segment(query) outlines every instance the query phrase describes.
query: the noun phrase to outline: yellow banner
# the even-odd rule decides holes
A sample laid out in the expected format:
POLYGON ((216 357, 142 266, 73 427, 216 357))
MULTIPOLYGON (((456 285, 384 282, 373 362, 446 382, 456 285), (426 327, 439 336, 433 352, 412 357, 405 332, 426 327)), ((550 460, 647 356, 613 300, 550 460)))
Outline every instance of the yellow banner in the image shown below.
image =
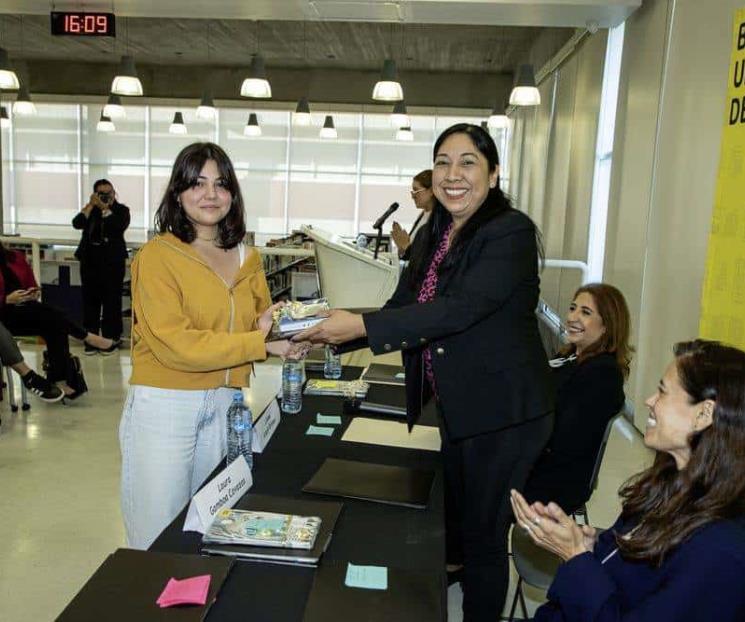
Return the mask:
POLYGON ((745 349, 745 7, 735 12, 727 94, 727 98, 711 233, 709 239, 706 273, 702 295, 700 333, 702 337, 719 340, 745 349))

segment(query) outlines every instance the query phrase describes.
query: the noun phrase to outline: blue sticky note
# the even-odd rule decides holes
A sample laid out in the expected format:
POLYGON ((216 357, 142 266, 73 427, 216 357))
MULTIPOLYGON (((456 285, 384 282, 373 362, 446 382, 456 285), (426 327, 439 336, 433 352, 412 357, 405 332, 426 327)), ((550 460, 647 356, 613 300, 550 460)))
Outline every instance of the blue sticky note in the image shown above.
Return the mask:
POLYGON ((348 563, 345 581, 345 586, 356 588, 382 590, 386 590, 388 586, 388 568, 381 566, 360 566, 348 563))
POLYGON ((317 424, 337 425, 341 425, 342 421, 340 416, 335 416, 323 415, 317 412, 317 424))
POLYGON ((334 432, 334 428, 316 426, 310 425, 306 431, 306 435, 332 436, 334 432))

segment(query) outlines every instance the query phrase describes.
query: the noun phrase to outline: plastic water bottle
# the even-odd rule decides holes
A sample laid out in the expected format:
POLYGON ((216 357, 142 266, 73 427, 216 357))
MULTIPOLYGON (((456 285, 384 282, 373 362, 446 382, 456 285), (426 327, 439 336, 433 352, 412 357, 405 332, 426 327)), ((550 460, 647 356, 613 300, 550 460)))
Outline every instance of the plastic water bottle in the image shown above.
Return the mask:
POLYGON ((284 360, 282 371, 282 411, 286 413, 293 414, 299 413, 302 408, 302 393, 304 370, 304 362, 302 359, 298 360, 288 359, 284 360))
POLYGON ((341 356, 334 351, 332 347, 327 345, 325 349, 324 378, 329 379, 339 379, 342 374, 341 356))
POLYGON ((253 425, 251 412, 244 404, 242 392, 236 391, 233 398, 233 401, 228 410, 227 417, 227 463, 229 464, 240 455, 243 455, 250 469, 252 469, 253 463, 252 445, 253 425))

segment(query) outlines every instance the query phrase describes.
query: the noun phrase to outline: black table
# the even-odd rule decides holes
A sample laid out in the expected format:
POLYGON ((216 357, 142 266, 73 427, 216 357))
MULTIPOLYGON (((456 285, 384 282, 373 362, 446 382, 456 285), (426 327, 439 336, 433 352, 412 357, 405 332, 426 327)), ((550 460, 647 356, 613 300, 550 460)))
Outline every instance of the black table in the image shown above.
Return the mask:
MULTIPOLYGON (((296 415, 282 415, 281 423, 263 453, 254 455, 253 486, 249 492, 290 497, 319 499, 324 497, 302 493, 301 489, 328 456, 333 457, 401 466, 435 468, 436 475, 428 507, 424 510, 346 499, 330 544, 320 563, 328 560, 394 567, 431 572, 441 577, 443 620, 447 614, 446 597, 443 490, 439 453, 345 442, 340 439, 353 417, 342 414, 342 397, 304 396, 302 412, 296 415), (343 424, 336 427, 333 437, 306 436, 305 432, 318 414, 342 415, 343 424)), ((301 621, 312 582, 314 569, 247 561, 237 561, 207 618, 208 622, 223 621, 301 621)), ((186 507, 164 531, 149 549, 155 551, 199 554, 201 534, 182 531, 186 513, 186 507)), ((359 378, 361 367, 345 367, 343 379, 359 378)), ((429 411, 422 423, 437 425, 433 413, 429 411)), ((310 371, 308 377, 323 377, 310 371)))

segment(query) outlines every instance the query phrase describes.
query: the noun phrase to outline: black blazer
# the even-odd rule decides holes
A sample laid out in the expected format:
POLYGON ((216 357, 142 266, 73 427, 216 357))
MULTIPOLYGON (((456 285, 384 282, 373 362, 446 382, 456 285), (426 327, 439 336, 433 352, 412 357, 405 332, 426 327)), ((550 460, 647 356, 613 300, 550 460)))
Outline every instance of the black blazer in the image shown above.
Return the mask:
POLYGON ((567 513, 571 513, 584 504, 591 496, 590 482, 597 456, 608 422, 621 411, 625 400, 623 388, 624 380, 622 372, 613 354, 601 353, 578 364, 570 363, 553 371, 557 382, 554 429, 551 438, 530 475, 524 492, 528 501, 555 502, 567 513))
POLYGON ((93 209, 87 218, 81 211, 73 218, 72 225, 75 229, 82 230, 81 240, 75 252, 75 257, 82 262, 88 259, 93 259, 110 263, 124 261, 127 257, 127 250, 123 234, 130 224, 130 212, 127 206, 115 201, 110 208, 112 213, 104 219, 99 209, 93 209), (102 238, 106 241, 98 248, 102 250, 94 255, 91 251, 92 247, 90 240, 91 231, 98 226, 102 226, 102 238))
MULTIPOLYGON (((535 313, 539 292, 538 259, 535 228, 531 220, 521 212, 510 209, 484 225, 475 235, 456 264, 448 268, 442 266, 435 299, 431 303, 417 304, 419 287, 410 287, 406 268, 392 297, 381 310, 363 315, 369 346, 375 354, 401 349, 406 373, 407 408, 410 426, 418 419, 423 405, 431 392, 423 371, 422 354, 424 347, 431 349, 433 366, 442 411, 449 436, 456 440, 518 424, 549 413, 553 406, 549 369, 539 335, 535 313)), ((423 236, 416 236, 412 253, 426 252, 421 246, 423 236)))

